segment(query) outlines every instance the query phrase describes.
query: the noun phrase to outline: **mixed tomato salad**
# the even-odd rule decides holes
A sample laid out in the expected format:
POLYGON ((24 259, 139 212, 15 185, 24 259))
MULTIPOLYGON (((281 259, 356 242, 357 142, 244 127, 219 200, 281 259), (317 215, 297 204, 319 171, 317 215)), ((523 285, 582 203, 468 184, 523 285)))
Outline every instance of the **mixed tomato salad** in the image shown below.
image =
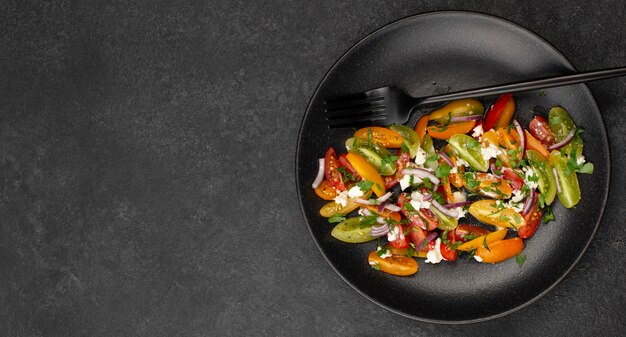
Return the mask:
POLYGON ((559 106, 531 111, 535 116, 525 128, 514 118, 516 107, 513 95, 506 94, 501 96, 485 111, 483 103, 475 98, 453 101, 421 117, 413 128, 403 125, 373 126, 356 130, 353 136, 345 141, 345 149, 329 148, 319 162, 318 174, 312 186, 318 196, 328 202, 320 210, 320 214, 335 225, 330 234, 338 240, 348 243, 376 242, 366 260, 373 269, 399 276, 415 275, 419 267, 416 258, 423 258, 428 264, 456 260, 462 256, 484 263, 496 263, 515 258, 520 266, 525 262, 524 242, 535 234, 540 224, 554 219, 551 208, 557 198, 567 208, 575 207, 582 198, 577 173, 593 174, 593 164, 586 162, 583 153, 582 129, 577 127, 567 111, 559 106))

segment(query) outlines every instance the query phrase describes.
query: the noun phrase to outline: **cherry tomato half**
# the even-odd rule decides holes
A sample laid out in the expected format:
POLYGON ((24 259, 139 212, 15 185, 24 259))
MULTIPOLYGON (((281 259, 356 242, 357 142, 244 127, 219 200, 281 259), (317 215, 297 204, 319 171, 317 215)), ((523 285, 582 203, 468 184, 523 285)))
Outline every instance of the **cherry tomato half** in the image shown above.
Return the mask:
POLYGON ((347 159, 347 153, 343 153, 339 156, 338 160, 339 166, 345 168, 345 169, 354 179, 353 181, 357 182, 362 180, 361 176, 358 173, 350 163, 347 159))
POLYGON ((371 132, 372 141, 380 144, 386 148, 400 148, 403 142, 403 137, 397 132, 388 128, 382 127, 366 127, 355 131, 354 137, 363 139, 367 140, 371 132))
POLYGON ((369 264, 373 267, 376 267, 377 269, 386 273, 398 276, 408 276, 414 274, 418 271, 418 265, 416 261, 412 258, 406 256, 398 255, 393 255, 384 259, 378 256, 377 252, 375 250, 369 254, 368 259, 369 264))
POLYGON ((483 263, 498 263, 513 257, 519 254, 523 250, 524 246, 523 240, 518 237, 514 238, 508 239, 494 242, 487 245, 487 247, 481 246, 476 249, 475 255, 481 258, 483 263))
POLYGON ((335 151, 331 146, 327 151, 325 155, 325 165, 324 172, 326 180, 328 180, 329 184, 339 191, 343 191, 347 189, 342 179, 342 174, 338 170, 339 165, 335 151))
POLYGON ((555 143, 555 139, 554 135, 549 126, 548 121, 544 117, 540 116, 535 116, 531 121, 529 125, 529 130, 532 135, 546 147, 549 147, 555 143))
POLYGON ((523 217, 527 224, 518 228, 518 236, 524 239, 527 239, 533 236, 541 222, 543 213, 541 209, 538 204, 538 193, 535 193, 534 196, 531 211, 523 217))
MULTIPOLYGON (((447 261, 455 261, 457 257, 457 251, 451 247, 449 246, 442 240, 440 244, 440 251, 443 258, 447 261)), ((448 242, 453 246, 456 242, 455 237, 455 233, 454 235, 455 230, 452 230, 447 233, 446 238, 448 242)))
POLYGON ((315 190, 316 194, 321 198, 325 200, 332 200, 337 196, 337 192, 336 191, 330 184, 328 180, 324 179, 321 183, 315 190))

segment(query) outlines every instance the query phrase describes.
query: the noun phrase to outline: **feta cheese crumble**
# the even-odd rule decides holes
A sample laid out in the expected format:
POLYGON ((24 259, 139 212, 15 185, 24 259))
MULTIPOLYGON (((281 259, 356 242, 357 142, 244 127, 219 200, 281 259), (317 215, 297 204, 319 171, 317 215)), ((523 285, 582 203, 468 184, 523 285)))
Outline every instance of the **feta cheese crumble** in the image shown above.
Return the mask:
POLYGON ((524 183, 530 188, 538 188, 538 180, 539 178, 536 172, 532 168, 528 168, 524 167, 523 170, 525 174, 524 177, 524 183))
POLYGON ((502 151, 495 146, 496 145, 490 144, 487 148, 481 147, 481 153, 482 157, 484 160, 488 160, 492 158, 496 158, 501 152, 502 151))
POLYGON ((427 209, 430 208, 431 202, 429 201, 424 201, 424 195, 418 191, 413 191, 411 194, 411 198, 410 203, 413 208, 417 210, 423 208, 427 209))
POLYGON ((348 191, 343 191, 339 193, 338 193, 336 197, 334 199, 335 202, 342 205, 344 208, 347 204, 348 195, 348 191))
POLYGON ((472 137, 477 138, 481 136, 484 132, 483 129, 482 124, 480 124, 473 128, 473 132, 472 137))
POLYGON ((460 158, 456 158, 456 166, 458 167, 463 166, 468 167, 470 166, 468 162, 460 158))
POLYGON ((348 197, 353 198, 360 197, 364 195, 364 194, 360 187, 356 186, 353 186, 348 192, 348 197))
POLYGON ((478 262, 483 262, 483 260, 480 256, 474 255, 474 259, 478 262))
MULTIPOLYGON (((391 257, 392 255, 391 251, 389 249, 385 249, 385 252, 382 254, 378 256, 383 259, 384 259, 388 257, 391 257)), ((384 249, 380 246, 378 246, 377 251, 377 252, 382 250, 384 249)))
POLYGON ((417 152, 415 158, 415 162, 416 164, 421 166, 422 165, 426 162, 427 156, 426 152, 420 147, 418 147, 417 152))
POLYGON ((586 161, 585 162, 585 157, 581 155, 581 156, 577 158, 577 162, 576 160, 577 165, 581 165, 585 163, 586 161))
POLYGON ((428 263, 436 264, 441 262, 442 259, 443 261, 443 257, 440 250, 441 240, 440 238, 437 238, 435 244, 435 248, 427 252, 427 258, 425 262, 428 263))

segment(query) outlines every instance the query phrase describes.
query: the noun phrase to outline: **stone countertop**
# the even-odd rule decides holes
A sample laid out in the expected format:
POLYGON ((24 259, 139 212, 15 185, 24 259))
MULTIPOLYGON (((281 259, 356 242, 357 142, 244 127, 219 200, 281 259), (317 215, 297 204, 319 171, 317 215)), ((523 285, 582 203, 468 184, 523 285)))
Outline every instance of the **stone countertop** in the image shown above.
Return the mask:
POLYGON ((375 29, 406 16, 436 10, 471 10, 503 17, 536 32, 560 50, 580 71, 626 65, 626 27, 622 18, 626 5, 623 1, 519 1, 329 1, 325 3, 298 1, 216 1, 128 2, 10 1, 0 6, 0 178, 0 336, 442 336, 524 336, 547 335, 616 336, 626 334, 626 281, 626 226, 621 187, 625 185, 626 77, 588 84, 601 109, 610 141, 612 168, 611 194, 598 233, 581 260, 563 281, 537 302, 505 317, 481 323, 451 326, 422 323, 391 313, 359 295, 336 274, 317 249, 302 218, 295 187, 294 162, 299 126, 312 93, 328 69, 350 46, 375 29))

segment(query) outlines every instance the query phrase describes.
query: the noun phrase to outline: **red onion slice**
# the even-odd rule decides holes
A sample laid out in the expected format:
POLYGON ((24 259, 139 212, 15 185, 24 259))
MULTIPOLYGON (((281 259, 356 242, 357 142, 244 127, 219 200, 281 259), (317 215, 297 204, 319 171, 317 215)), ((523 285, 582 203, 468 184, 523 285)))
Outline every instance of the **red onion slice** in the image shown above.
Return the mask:
POLYGON ((389 204, 385 205, 385 208, 393 212, 399 212, 401 211, 401 207, 397 206, 399 205, 392 204, 389 204))
POLYGON ((472 204, 474 202, 470 201, 467 201, 463 202, 451 203, 443 205, 445 208, 450 209, 456 208, 459 207, 464 207, 472 204))
POLYGON ((420 245, 415 246, 417 247, 417 250, 422 250, 422 247, 426 248, 426 247, 430 242, 436 238, 438 234, 436 233, 438 232, 434 231, 430 234, 425 238, 424 238, 420 244, 420 245))
POLYGON ((387 203, 386 202, 382 202, 382 204, 381 202, 378 208, 378 212, 381 213, 384 209, 387 203))
POLYGON ((450 118, 450 122, 462 122, 473 121, 477 121, 482 119, 482 115, 469 115, 467 116, 454 116, 450 118))
POLYGON ((438 151, 438 155, 452 167, 455 167, 455 165, 451 158, 443 152, 441 150, 439 153, 438 151))
POLYGON ((373 204, 369 201, 371 200, 359 198, 355 198, 354 201, 359 204, 366 205, 371 205, 373 204))
POLYGON ((323 181, 324 175, 324 170, 325 160, 324 158, 320 158, 319 161, 319 166, 317 175, 312 185, 313 190, 314 189, 318 188, 322 181, 323 181))
POLYGON ((424 201, 431 201, 432 199, 432 194, 427 193, 429 194, 424 194, 423 198, 421 199, 424 201))
POLYGON ((391 197, 392 193, 393 192, 387 192, 387 193, 377 199, 378 202, 382 202, 381 203, 386 201, 391 197))
POLYGON ((556 181, 557 193, 561 193, 562 192, 559 180, 559 176, 558 176, 556 168, 553 168, 553 173, 556 179, 555 179, 556 181))
POLYGON ((389 226, 385 224, 384 225, 376 226, 372 226, 371 229, 370 236, 375 237, 381 237, 386 236, 389 232, 389 226))
POLYGON ((520 142, 522 145, 522 154, 525 154, 526 144, 526 136, 524 131, 519 122, 515 119, 513 122, 516 128, 516 130, 520 138, 520 142))
POLYGON ((504 177, 503 176, 502 174, 497 174, 494 172, 498 171, 503 172, 501 168, 499 171, 494 162, 490 162, 490 169, 493 175, 498 178, 500 179, 504 177))
POLYGON ((563 147, 569 143, 573 138, 575 133, 575 130, 572 130, 563 140, 549 147, 548 146, 548 150, 557 150, 563 147))
POLYGON ((533 205, 535 194, 536 193, 534 188, 533 187, 530 191, 529 196, 527 197, 525 202, 523 206, 522 212, 521 212, 523 216, 525 216, 530 212, 533 205))
POLYGON ((414 175, 422 179, 427 178, 433 183, 433 184, 438 185, 440 181, 436 176, 429 171, 425 169, 419 168, 412 168, 410 169, 404 169, 403 172, 405 174, 414 175))
POLYGON ((449 217, 456 218, 458 217, 458 212, 454 210, 448 209, 447 208, 443 206, 435 200, 431 200, 431 204, 438 210, 445 215, 449 217))

